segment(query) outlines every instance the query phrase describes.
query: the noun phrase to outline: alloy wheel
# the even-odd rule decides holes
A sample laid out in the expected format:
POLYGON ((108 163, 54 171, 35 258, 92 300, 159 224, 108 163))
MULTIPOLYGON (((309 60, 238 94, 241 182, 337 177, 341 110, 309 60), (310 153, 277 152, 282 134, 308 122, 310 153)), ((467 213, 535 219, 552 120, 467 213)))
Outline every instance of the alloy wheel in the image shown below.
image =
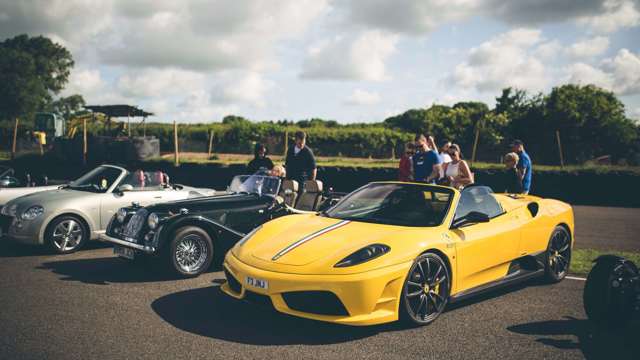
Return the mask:
POLYGON ((571 254, 570 236, 564 229, 560 229, 555 231, 551 238, 547 252, 548 269, 554 274, 556 278, 561 279, 566 275, 569 269, 571 254))
POLYGON ((447 303, 449 294, 449 277, 448 270, 441 258, 434 254, 425 254, 416 259, 409 273, 403 291, 403 296, 407 313, 415 323, 422 324, 426 324, 435 320, 444 309, 447 303))
POLYGON ((52 244, 61 252, 68 252, 73 250, 81 244, 84 235, 83 232, 82 225, 75 220, 71 219, 67 219, 58 223, 54 228, 52 235, 52 244))

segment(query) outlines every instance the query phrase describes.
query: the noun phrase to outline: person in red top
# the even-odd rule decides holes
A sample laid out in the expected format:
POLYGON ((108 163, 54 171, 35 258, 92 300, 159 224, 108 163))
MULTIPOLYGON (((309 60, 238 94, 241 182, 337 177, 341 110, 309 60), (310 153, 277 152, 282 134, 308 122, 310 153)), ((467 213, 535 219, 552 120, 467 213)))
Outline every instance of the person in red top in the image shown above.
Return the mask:
POLYGON ((405 151, 400 160, 399 167, 399 181, 407 182, 413 180, 412 171, 413 168, 412 163, 412 157, 415 152, 415 147, 414 143, 410 142, 405 145, 405 151))

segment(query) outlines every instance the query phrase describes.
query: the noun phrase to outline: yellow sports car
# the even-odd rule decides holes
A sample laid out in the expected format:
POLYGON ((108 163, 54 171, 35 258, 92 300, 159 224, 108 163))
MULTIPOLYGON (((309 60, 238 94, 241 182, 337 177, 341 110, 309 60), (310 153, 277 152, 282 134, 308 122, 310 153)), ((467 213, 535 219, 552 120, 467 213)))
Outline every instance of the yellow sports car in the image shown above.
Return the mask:
POLYGON ((268 222, 245 236, 226 255, 224 269, 227 280, 221 287, 225 293, 235 298, 272 306, 278 311, 300 317, 351 325, 371 325, 403 319, 421 325, 434 321, 449 303, 492 288, 540 275, 552 282, 561 281, 566 275, 570 265, 574 224, 572 208, 560 201, 530 196, 495 194, 486 186, 470 186, 461 191, 442 186, 394 182, 375 182, 358 189, 345 197, 330 209, 319 214, 302 214, 287 216, 268 222))

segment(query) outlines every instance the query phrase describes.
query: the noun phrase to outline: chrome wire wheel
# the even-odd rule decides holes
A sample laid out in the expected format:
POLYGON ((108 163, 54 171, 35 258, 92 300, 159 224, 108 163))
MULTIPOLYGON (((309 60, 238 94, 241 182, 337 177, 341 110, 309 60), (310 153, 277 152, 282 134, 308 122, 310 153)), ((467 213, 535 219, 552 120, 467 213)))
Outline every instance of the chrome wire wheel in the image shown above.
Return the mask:
POLYGON ((69 252, 75 250, 82 243, 84 235, 83 226, 76 220, 67 218, 55 224, 52 234, 52 244, 61 253, 69 252))
POLYGON ((549 243, 547 251, 547 262, 546 267, 548 275, 552 280, 557 281, 561 280, 568 274, 571 257, 571 239, 567 230, 562 227, 557 227, 552 234, 549 243))
POLYGON ((204 238, 197 234, 188 234, 180 239, 176 245, 175 258, 176 263, 184 273, 191 273, 199 271, 202 266, 207 262, 208 254, 208 248, 204 238))
POLYGON ((448 301, 450 290, 449 285, 450 284, 449 273, 445 263, 438 255, 431 253, 427 253, 422 255, 415 260, 410 270, 403 288, 403 298, 404 312, 409 318, 413 322, 420 325, 425 325, 435 320, 443 311, 448 301))

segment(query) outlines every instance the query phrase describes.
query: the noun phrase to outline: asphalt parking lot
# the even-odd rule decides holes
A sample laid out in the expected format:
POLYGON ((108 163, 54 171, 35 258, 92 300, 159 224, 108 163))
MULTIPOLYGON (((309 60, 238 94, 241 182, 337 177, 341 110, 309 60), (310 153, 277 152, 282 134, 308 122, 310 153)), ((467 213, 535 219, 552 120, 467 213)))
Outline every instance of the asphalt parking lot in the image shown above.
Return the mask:
MULTIPOLYGON (((196 279, 180 280, 173 278, 152 264, 133 264, 114 257, 110 248, 95 243, 88 249, 66 256, 49 255, 38 249, 0 242, 0 359, 176 358, 297 358, 337 359, 354 358, 542 358, 565 359, 594 358, 639 359, 640 355, 637 340, 595 333, 586 319, 582 305, 583 280, 566 280, 553 286, 533 281, 488 294, 451 307, 432 325, 420 328, 408 328, 398 324, 361 328, 346 327, 294 318, 227 298, 218 290, 223 274, 216 270, 196 279)), ((628 231, 617 234, 620 244, 633 247, 637 240, 628 231)), ((594 239, 600 238, 595 231, 607 231, 594 222, 583 219, 586 224, 593 223, 595 227, 588 234, 594 239)), ((618 215, 609 211, 586 209, 586 213, 618 215)))

